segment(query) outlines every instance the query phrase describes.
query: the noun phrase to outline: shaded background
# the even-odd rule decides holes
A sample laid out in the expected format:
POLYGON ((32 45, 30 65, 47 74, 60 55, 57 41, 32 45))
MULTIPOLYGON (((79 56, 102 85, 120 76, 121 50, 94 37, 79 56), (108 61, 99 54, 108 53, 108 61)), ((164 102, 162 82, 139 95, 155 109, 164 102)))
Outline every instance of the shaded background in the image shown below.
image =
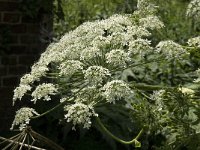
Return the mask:
POLYGON ((39 56, 39 54, 46 48, 46 43, 40 39, 45 39, 45 34, 42 33, 43 30, 52 31, 53 22, 52 13, 52 4, 53 4, 51 0, 43 1, 36 0, 33 4, 31 0, 0 0, 0 134, 5 131, 9 130, 16 110, 19 106, 12 107, 12 99, 14 87, 16 87, 19 82, 20 77, 24 74, 30 70, 30 67, 39 56))

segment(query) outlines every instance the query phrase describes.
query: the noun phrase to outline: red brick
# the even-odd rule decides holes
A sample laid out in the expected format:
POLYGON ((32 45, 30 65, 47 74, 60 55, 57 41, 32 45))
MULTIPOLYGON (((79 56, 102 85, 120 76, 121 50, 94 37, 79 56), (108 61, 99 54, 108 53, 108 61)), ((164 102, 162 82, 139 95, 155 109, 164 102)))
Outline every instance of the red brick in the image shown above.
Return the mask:
POLYGON ((24 24, 19 24, 17 25, 12 25, 11 28, 11 32, 14 33, 26 33, 27 29, 27 26, 24 24))
POLYGON ((25 73, 26 73, 27 68, 26 70, 27 67, 25 66, 9 66, 9 67, 8 71, 9 69, 8 73, 10 75, 21 75, 25 73))
MULTIPOLYGON (((0 98, 11 99, 13 95, 13 93, 14 87, 1 87, 0 90, 0 98)), ((0 102, 2 102, 1 99, 0 102)), ((4 101, 4 103, 5 103, 5 102, 4 101)))
POLYGON ((17 55, 21 54, 24 54, 29 53, 29 52, 26 45, 12 45, 12 47, 11 45, 8 53, 11 54, 19 54, 17 55))
POLYGON ((0 66, 0 76, 4 76, 7 75, 8 71, 7 73, 7 67, 5 66, 0 66))
POLYGON ((39 34, 40 32, 40 25, 38 24, 27 24, 27 32, 30 33, 39 34))
POLYGON ((34 62, 35 60, 36 62, 36 57, 33 55, 21 55, 23 56, 19 56, 19 60, 18 64, 23 65, 25 64, 29 66, 33 64, 34 62))
POLYGON ((12 87, 16 86, 19 82, 19 78, 15 76, 9 76, 11 77, 6 77, 2 78, 2 85, 5 87, 12 87))
POLYGON ((0 24, 2 21, 2 13, 0 11, 0 24))
POLYGON ((20 19, 21 17, 20 13, 4 13, 3 18, 3 22, 6 23, 20 23, 20 19))
POLYGON ((34 18, 27 16, 23 15, 25 16, 22 16, 21 22, 24 23, 35 23, 40 22, 40 19, 38 18, 34 18))
POLYGON ((9 42, 13 44, 18 44, 19 42, 19 37, 16 33, 16 35, 13 34, 9 36, 9 42))
POLYGON ((4 65, 16 65, 18 62, 18 56, 16 55, 12 55, 14 56, 3 56, 2 58, 2 62, 0 62, 4 65))
POLYGON ((33 35, 27 34, 25 35, 21 35, 20 38, 20 43, 23 44, 34 44, 32 43, 36 44, 34 43, 39 43, 39 37, 37 35, 33 35))
POLYGON ((19 6, 19 3, 17 2, 0 2, 0 11, 14 11, 18 10, 19 6))

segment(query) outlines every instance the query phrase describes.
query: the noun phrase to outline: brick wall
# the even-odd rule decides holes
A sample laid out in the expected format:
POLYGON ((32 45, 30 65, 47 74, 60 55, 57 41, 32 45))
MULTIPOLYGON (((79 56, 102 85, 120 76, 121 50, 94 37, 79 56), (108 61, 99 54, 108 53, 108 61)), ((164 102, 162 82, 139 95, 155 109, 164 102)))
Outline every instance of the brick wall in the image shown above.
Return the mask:
MULTIPOLYGON (((22 12, 21 8, 22 4, 22 0, 0 0, 0 133, 9 130, 12 121, 16 110, 18 106, 12 107, 12 99, 14 86, 15 88, 19 82, 19 78, 28 71, 30 70, 30 67, 38 57, 41 52, 45 49, 46 44, 40 41, 44 36, 40 30, 48 30, 48 31, 52 29, 52 20, 51 9, 49 12, 42 10, 38 9, 38 14, 34 17, 26 15, 26 12, 22 12)), ((48 0, 50 3, 51 5, 51 0, 48 0)))

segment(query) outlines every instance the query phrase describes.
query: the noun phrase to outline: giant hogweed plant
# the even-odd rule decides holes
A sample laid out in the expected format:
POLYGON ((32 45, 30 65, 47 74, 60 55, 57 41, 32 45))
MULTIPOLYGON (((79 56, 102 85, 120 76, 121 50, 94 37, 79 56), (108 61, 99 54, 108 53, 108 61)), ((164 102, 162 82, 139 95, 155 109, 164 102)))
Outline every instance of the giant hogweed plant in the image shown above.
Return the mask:
MULTIPOLYGON (((67 33, 57 42, 51 44, 47 47, 46 51, 42 53, 40 58, 31 68, 31 72, 25 75, 21 78, 19 86, 14 90, 13 105, 25 95, 29 96, 31 101, 37 106, 38 101, 50 102, 59 98, 60 102, 52 108, 43 112, 37 112, 37 110, 29 107, 23 107, 17 111, 11 129, 19 128, 24 134, 28 131, 34 135, 37 134, 29 128, 31 120, 37 119, 54 111, 59 111, 63 112, 63 118, 59 119, 72 124, 72 130, 76 130, 79 125, 83 128, 90 129, 93 123, 97 124, 101 131, 122 144, 130 144, 136 147, 141 147, 140 138, 147 137, 151 135, 161 134, 165 136, 166 142, 165 148, 172 149, 179 148, 182 143, 187 143, 191 138, 199 136, 199 116, 200 112, 199 107, 199 94, 200 70, 188 73, 191 77, 191 83, 194 79, 194 83, 172 86, 169 84, 148 84, 142 83, 138 80, 133 80, 130 82, 124 77, 126 72, 130 71, 129 69, 139 68, 149 64, 170 63, 172 59, 180 63, 189 57, 190 53, 200 49, 200 37, 192 37, 185 45, 181 45, 171 40, 160 41, 155 46, 151 42, 151 31, 155 30, 158 31, 165 26, 155 14, 157 7, 148 0, 138 0, 137 9, 133 14, 121 15, 114 15, 107 19, 90 22, 85 22, 74 30, 67 33), (134 132, 135 137, 129 141, 124 140, 116 136, 107 128, 102 118, 113 115, 106 114, 106 111, 112 109, 114 112, 123 111, 133 124, 137 125, 134 132)), ((194 16, 198 18, 199 14, 195 12, 199 8, 200 0, 194 0, 189 4, 187 14, 189 17, 194 16), (191 7, 195 3, 199 4, 191 7)), ((149 71, 154 71, 153 64, 149 71)), ((126 132, 133 132, 129 127, 126 132)), ((25 141, 26 135, 20 140, 25 141)), ((21 143, 20 147, 28 145, 21 143)), ((60 149, 53 144, 54 149, 60 149)), ((133 77, 138 75, 132 73, 133 77)))

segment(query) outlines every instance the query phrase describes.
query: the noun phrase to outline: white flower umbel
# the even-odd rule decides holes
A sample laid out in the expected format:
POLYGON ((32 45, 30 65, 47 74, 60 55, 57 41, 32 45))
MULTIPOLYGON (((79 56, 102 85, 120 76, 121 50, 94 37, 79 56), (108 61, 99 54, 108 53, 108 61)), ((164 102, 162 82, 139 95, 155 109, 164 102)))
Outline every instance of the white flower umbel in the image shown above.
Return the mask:
POLYGON ((112 50, 109 52, 105 54, 106 60, 107 63, 112 65, 116 67, 119 66, 126 67, 126 63, 130 61, 130 59, 129 54, 120 49, 115 49, 113 50, 112 50))
POLYGON ((157 46, 156 47, 156 52, 160 53, 161 52, 166 58, 167 59, 174 58, 181 59, 182 57, 183 56, 189 53, 180 45, 170 40, 167 41, 163 41, 159 42, 157 46))
POLYGON ((35 104, 38 99, 42 99, 42 97, 44 101, 48 101, 51 100, 51 99, 49 95, 55 95, 57 93, 57 89, 54 84, 48 83, 44 83, 42 84, 37 86, 35 90, 31 95, 33 98, 31 101, 33 101, 35 104))
POLYGON ((67 105, 64 107, 64 111, 67 111, 67 114, 64 116, 67 121, 68 122, 72 122, 73 124, 73 128, 71 129, 75 130, 75 126, 78 125, 83 125, 83 128, 85 128, 89 129, 91 126, 91 117, 94 116, 98 116, 98 114, 96 114, 92 105, 86 105, 82 103, 76 102, 78 103, 76 103, 72 105, 67 105))
POLYGON ((141 13, 139 14, 143 16, 153 14, 156 12, 157 8, 158 7, 151 3, 151 0, 150 0, 138 0, 137 6, 138 10, 139 13, 141 13))
POLYGON ((128 100, 128 98, 132 96, 133 92, 125 82, 121 80, 114 80, 110 82, 109 82, 103 86, 102 90, 103 90, 102 96, 106 98, 107 101, 111 103, 115 103, 115 101, 123 98, 126 100, 128 100))
POLYGON ((111 75, 108 69, 106 68, 101 67, 103 66, 91 66, 86 70, 84 72, 84 78, 87 79, 85 80, 89 82, 89 84, 94 85, 101 85, 104 79, 108 78, 107 77, 111 75))
POLYGON ((195 19, 200 20, 200 0, 192 0, 189 4, 187 8, 186 16, 187 14, 187 16, 195 19))
POLYGON ((146 16, 148 17, 139 19, 139 25, 145 28, 151 29, 152 30, 156 29, 160 29, 164 27, 163 21, 162 23, 159 18, 156 16, 146 16))
POLYGON ((83 68, 83 63, 79 62, 81 61, 75 60, 68 60, 63 62, 62 62, 59 67, 60 70, 59 75, 70 76, 77 72, 82 70, 83 68))
POLYGON ((88 47, 84 49, 81 53, 80 59, 82 60, 86 60, 87 61, 91 59, 93 59, 97 57, 102 56, 102 54, 101 50, 97 47, 88 47))
POLYGON ((195 81, 194 79, 194 82, 199 83, 200 83, 200 68, 196 70, 196 73, 198 77, 195 81))
POLYGON ((153 94, 149 97, 151 97, 151 99, 155 100, 155 105, 158 107, 156 107, 158 111, 162 111, 164 106, 163 101, 163 95, 164 95, 166 91, 164 90, 160 90, 156 91, 153 91, 153 94))
POLYGON ((188 42, 187 42, 189 46, 193 46, 199 48, 200 48, 200 36, 196 37, 195 37, 188 40, 188 42))
POLYGON ((20 80, 20 84, 22 84, 26 85, 31 84, 35 81, 35 79, 34 75, 30 74, 26 74, 23 76, 22 77, 20 80))
POLYGON ((14 120, 10 129, 13 130, 14 128, 14 126, 18 126, 19 124, 19 127, 20 131, 24 129, 29 123, 30 122, 30 118, 34 116, 35 115, 40 115, 32 108, 24 107, 22 108, 17 111, 16 110, 16 114, 14 120))
POLYGON ((31 69, 31 74, 36 78, 34 79, 39 80, 39 78, 46 75, 46 73, 49 69, 47 66, 42 64, 37 63, 33 65, 31 69))
POLYGON ((139 26, 134 25, 136 26, 128 26, 127 29, 127 35, 132 36, 136 39, 136 38, 147 37, 151 35, 151 34, 146 28, 139 26))
POLYGON ((182 93, 186 95, 190 95, 192 97, 194 95, 195 91, 191 89, 183 87, 177 89, 182 92, 182 93))
MULTIPOLYGON (((85 87, 80 91, 77 93, 77 97, 79 97, 74 101, 77 102, 87 102, 87 104, 90 100, 93 101, 98 98, 99 94, 99 89, 95 86, 89 86, 85 87)), ((76 92, 75 90, 74 92, 76 92)))
POLYGON ((13 101, 13 105, 14 105, 16 100, 18 99, 21 100, 25 93, 26 93, 31 90, 31 86, 27 85, 20 84, 20 86, 15 89, 14 92, 13 101))
POLYGON ((140 38, 138 39, 132 41, 131 40, 129 44, 129 48, 128 50, 130 54, 139 54, 140 56, 144 56, 146 54, 150 51, 154 49, 149 45, 151 45, 151 41, 150 41, 146 39, 142 39, 140 38))
POLYGON ((27 74, 24 75, 20 80, 20 84, 31 84, 36 81, 39 81, 41 77, 45 76, 47 71, 49 70, 47 66, 37 63, 35 64, 31 67, 31 73, 27 74))

